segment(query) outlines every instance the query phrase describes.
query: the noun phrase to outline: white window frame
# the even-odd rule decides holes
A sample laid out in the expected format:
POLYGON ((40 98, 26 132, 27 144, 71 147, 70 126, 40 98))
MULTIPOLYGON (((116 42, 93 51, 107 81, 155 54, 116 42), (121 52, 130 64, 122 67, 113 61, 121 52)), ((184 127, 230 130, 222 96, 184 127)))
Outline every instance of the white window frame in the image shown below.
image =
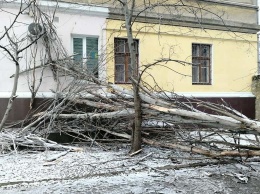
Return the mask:
MULTIPOLYGON (((98 53, 100 49, 100 37, 96 35, 84 35, 72 34, 71 37, 71 51, 72 55, 74 54, 73 39, 76 38, 82 38, 83 42, 82 41, 83 46, 82 53, 83 51, 82 55, 83 59, 83 63, 86 63, 87 61, 87 38, 97 38, 98 40, 98 53)), ((99 66, 98 68, 98 78, 99 76, 99 66)), ((99 53, 98 54, 99 56, 99 53)))

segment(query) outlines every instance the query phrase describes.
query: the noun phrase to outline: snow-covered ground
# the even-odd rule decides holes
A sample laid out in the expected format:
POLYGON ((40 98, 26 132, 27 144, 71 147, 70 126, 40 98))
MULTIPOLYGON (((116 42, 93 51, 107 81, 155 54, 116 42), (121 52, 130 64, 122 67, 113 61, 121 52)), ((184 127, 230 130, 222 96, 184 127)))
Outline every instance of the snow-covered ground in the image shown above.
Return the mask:
POLYGON ((206 161, 198 156, 167 149, 149 147, 145 146, 141 154, 131 157, 127 154, 130 147, 126 146, 114 147, 107 151, 102 150, 99 148, 90 148, 86 147, 83 152, 71 152, 53 161, 49 160, 61 153, 56 151, 34 152, 23 151, 0 155, 0 193, 6 194, 11 193, 15 194, 20 193, 63 193, 67 194, 74 193, 159 193, 175 193, 222 194, 242 194, 246 193, 255 194, 260 194, 260 163, 250 163, 250 166, 238 164, 233 164, 217 166, 211 166, 192 168, 186 168, 179 170, 170 169, 163 170, 166 165, 177 165, 195 162, 206 161), (248 178, 247 184, 237 177, 248 178))

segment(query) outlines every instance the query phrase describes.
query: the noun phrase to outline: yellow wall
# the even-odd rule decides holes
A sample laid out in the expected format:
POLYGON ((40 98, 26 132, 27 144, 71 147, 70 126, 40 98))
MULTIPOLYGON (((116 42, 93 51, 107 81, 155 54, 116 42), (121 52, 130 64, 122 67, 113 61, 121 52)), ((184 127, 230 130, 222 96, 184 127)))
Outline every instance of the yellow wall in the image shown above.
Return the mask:
MULTIPOLYGON (((172 62, 164 64, 175 71, 172 71, 164 67, 157 66, 149 70, 149 73, 144 74, 143 80, 148 82, 149 84, 154 85, 153 80, 149 74, 152 74, 159 86, 165 90, 177 92, 251 92, 251 79, 257 70, 257 36, 254 34, 235 33, 227 31, 206 30, 195 28, 178 27, 162 25, 156 25, 140 23, 136 23, 133 27, 133 31, 137 39, 139 39, 139 60, 140 70, 145 65, 152 63, 157 59, 170 57, 176 60, 181 60, 190 63, 191 61, 192 43, 212 44, 212 85, 192 85, 191 73, 192 69, 190 65, 183 65, 172 62), (181 75, 177 73, 186 74, 181 75)), ((126 32, 121 21, 113 20, 107 20, 107 56, 108 60, 107 67, 107 75, 110 82, 114 82, 114 61, 113 57, 114 39, 116 37, 126 38, 126 32)))

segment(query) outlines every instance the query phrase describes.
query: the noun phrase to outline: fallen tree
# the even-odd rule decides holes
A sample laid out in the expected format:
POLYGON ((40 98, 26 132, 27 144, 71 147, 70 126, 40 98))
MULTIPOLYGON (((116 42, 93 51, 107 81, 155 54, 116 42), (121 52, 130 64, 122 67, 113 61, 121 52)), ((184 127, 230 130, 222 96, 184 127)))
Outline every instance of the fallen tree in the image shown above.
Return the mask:
MULTIPOLYGON (((141 90, 140 96, 142 101, 142 142, 150 145, 181 150, 187 152, 199 154, 214 158, 231 157, 251 157, 260 155, 260 147, 258 138, 260 130, 260 122, 248 119, 248 118, 235 110, 222 104, 214 104, 190 98, 190 99, 178 95, 172 92, 170 96, 165 93, 157 93, 141 90), (216 114, 211 114, 201 111, 196 107, 207 107, 207 108, 216 114)), ((52 104, 48 111, 44 111, 33 115, 34 121, 22 129, 18 131, 18 135, 25 137, 31 134, 35 134, 39 136, 53 132, 63 133, 74 137, 79 142, 91 143, 95 142, 99 145, 109 139, 117 141, 124 140, 131 142, 131 132, 133 127, 134 109, 133 94, 131 90, 98 80, 87 72, 84 74, 79 68, 77 73, 74 66, 73 72, 80 75, 81 79, 84 80, 79 83, 78 79, 72 82, 68 88, 62 92, 54 93, 58 97, 56 102, 52 104), (45 125, 40 125, 44 120, 45 125)), ((62 69, 57 66, 58 71, 64 71, 63 67, 62 69)), ((10 146, 13 141, 9 141, 10 146)), ((68 68, 67 72, 71 72, 68 68)))
MULTIPOLYGON (((180 96, 171 91, 167 92, 157 87, 156 91, 141 79, 143 74, 147 69, 157 65, 165 66, 167 62, 177 63, 183 65, 191 65, 186 62, 170 58, 164 58, 156 60, 151 64, 146 64, 141 74, 130 77, 134 90, 122 87, 106 81, 97 79, 92 72, 74 63, 72 56, 67 55, 55 31, 52 22, 47 20, 45 27, 43 51, 46 63, 41 65, 42 68, 50 68, 53 73, 53 77, 57 84, 57 89, 53 91, 54 97, 50 106, 41 112, 32 113, 24 122, 21 128, 13 130, 10 136, 6 126, 0 135, 1 144, 14 149, 18 146, 52 149, 71 149, 52 142, 46 139, 50 133, 63 133, 72 136, 78 142, 90 143, 100 145, 107 140, 130 142, 133 138, 136 127, 141 128, 142 142, 147 144, 181 150, 187 152, 201 154, 215 158, 224 157, 246 157, 259 156, 260 145, 259 144, 260 122, 249 119, 245 116, 225 104, 214 104, 196 99, 180 96), (71 80, 66 87, 60 87, 60 80, 66 76, 71 80), (204 112, 201 108, 211 111, 213 113, 204 112), (55 59, 50 53, 55 53, 55 59), (139 116, 143 122, 137 123, 140 121, 139 116)), ((31 72, 40 67, 39 64, 14 74, 17 76, 31 72)), ((38 86, 32 92, 32 102, 35 97, 38 86)))

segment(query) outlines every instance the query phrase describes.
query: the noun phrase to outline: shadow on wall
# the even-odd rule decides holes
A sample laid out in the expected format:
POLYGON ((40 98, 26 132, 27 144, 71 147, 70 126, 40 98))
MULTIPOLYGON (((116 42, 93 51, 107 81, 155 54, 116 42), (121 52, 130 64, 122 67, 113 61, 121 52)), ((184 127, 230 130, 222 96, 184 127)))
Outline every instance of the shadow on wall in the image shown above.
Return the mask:
MULTIPOLYGON (((200 100, 212 103, 221 104, 223 104, 240 112, 246 116, 251 119, 255 119, 255 101, 256 101, 255 97, 226 97, 224 98, 197 98, 200 100), (224 104, 223 102, 224 100, 224 104)), ((205 110, 205 112, 212 113, 214 113, 207 110, 205 110)))
MULTIPOLYGON (((39 112, 47 109, 50 104, 52 100, 53 99, 50 99, 36 98, 33 105, 33 109, 31 111, 30 108, 30 99, 28 98, 18 98, 14 101, 12 109, 9 114, 6 124, 7 125, 12 123, 21 121, 23 120, 31 113, 39 112)), ((8 103, 9 98, 1 98, 0 101, 0 119, 2 120, 3 117, 6 110, 6 107, 8 103)))

